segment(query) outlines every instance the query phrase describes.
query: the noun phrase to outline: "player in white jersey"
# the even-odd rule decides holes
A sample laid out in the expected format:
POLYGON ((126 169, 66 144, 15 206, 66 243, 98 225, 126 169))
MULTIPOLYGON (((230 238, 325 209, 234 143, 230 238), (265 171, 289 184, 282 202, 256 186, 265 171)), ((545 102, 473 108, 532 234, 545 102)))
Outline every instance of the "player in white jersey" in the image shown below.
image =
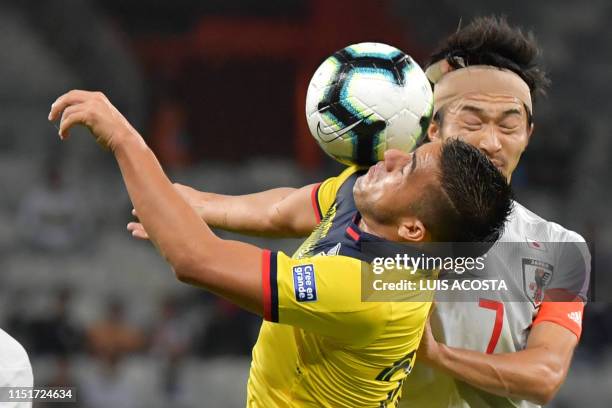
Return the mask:
MULTIPOLYGON (((20 343, 0 328, 0 387, 33 387, 33 377, 32 368, 27 353, 20 343)), ((29 402, 14 402, 16 403, 2 402, 0 406, 10 408, 28 408, 33 405, 29 402)))
MULTIPOLYGON (((552 400, 566 377, 574 350, 580 338, 583 306, 582 290, 576 290, 571 302, 550 301, 542 297, 546 288, 553 288, 553 278, 544 282, 537 276, 585 276, 588 272, 590 257, 579 235, 540 218, 517 203, 503 241, 522 243, 513 245, 514 253, 499 251, 488 262, 487 267, 521 288, 524 298, 501 298, 438 302, 422 341, 415 368, 405 383, 401 407, 534 407, 552 400), (569 257, 566 246, 549 243, 577 242, 569 257)), ((429 139, 458 137, 479 148, 496 164, 509 181, 531 136, 533 129, 532 94, 542 93, 548 82, 544 72, 535 63, 537 48, 532 37, 496 18, 479 18, 449 37, 434 58, 427 75, 434 81, 434 119, 428 131, 429 139)), ((315 198, 318 183, 297 189, 281 188, 244 196, 227 196, 202 192, 180 185, 175 186, 210 226, 241 232, 282 236, 307 236, 320 220, 315 198)), ((135 237, 147 238, 146 232, 139 223, 129 223, 128 228, 135 237)))
MULTIPOLYGON (((501 240, 489 254, 486 265, 488 271, 503 277, 515 288, 512 296, 501 293, 491 299, 454 299, 447 294, 437 305, 430 321, 432 329, 426 331, 418 355, 420 362, 406 381, 401 407, 534 407, 552 400, 567 375, 573 351, 579 340, 590 265, 590 255, 581 236, 554 223, 544 220, 517 203, 501 240), (563 299, 549 299, 545 293, 555 293, 553 289, 566 289, 563 299)), ((428 131, 430 140, 458 137, 480 148, 510 180, 533 131, 532 93, 541 92, 548 82, 543 71, 536 64, 537 47, 532 36, 510 27, 504 19, 480 18, 450 36, 433 56, 427 72, 434 85, 434 119, 428 131)))
POLYGON ((580 335, 583 303, 571 302, 543 302, 542 284, 538 280, 538 273, 545 277, 544 288, 556 284, 573 289, 577 285, 555 282, 555 278, 583 280, 575 293, 583 299, 588 276, 590 257, 582 237, 536 215, 516 202, 515 207, 500 241, 488 254, 485 267, 504 279, 511 290, 476 299, 468 294, 463 298, 446 294, 443 300, 438 302, 430 320, 431 328, 419 350, 420 363, 428 359, 427 364, 417 364, 405 383, 402 407, 536 407, 548 400, 547 393, 552 397, 566 375, 573 349, 580 335), (494 395, 505 392, 514 393, 506 396, 494 395), (485 391, 478 386, 489 387, 491 392, 485 391))

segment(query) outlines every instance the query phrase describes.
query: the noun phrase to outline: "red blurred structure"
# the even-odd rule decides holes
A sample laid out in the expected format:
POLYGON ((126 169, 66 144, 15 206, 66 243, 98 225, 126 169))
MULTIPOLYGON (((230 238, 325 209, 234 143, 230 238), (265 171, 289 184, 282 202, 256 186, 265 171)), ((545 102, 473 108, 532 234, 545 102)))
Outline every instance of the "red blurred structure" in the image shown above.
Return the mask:
POLYGON ((420 56, 419 50, 406 41, 406 31, 390 18, 386 1, 353 2, 349 0, 312 0, 309 5, 309 12, 298 20, 292 21, 286 18, 238 17, 203 17, 193 31, 176 37, 148 38, 137 42, 137 50, 147 66, 163 72, 166 77, 176 77, 185 62, 201 59, 213 59, 219 63, 228 63, 233 60, 281 58, 291 61, 295 66, 295 98, 294 102, 295 120, 295 157, 304 169, 317 168, 321 158, 321 151, 311 138, 304 116, 306 91, 310 79, 319 63, 331 53, 352 43, 367 41, 385 42, 407 51, 418 60, 420 56))

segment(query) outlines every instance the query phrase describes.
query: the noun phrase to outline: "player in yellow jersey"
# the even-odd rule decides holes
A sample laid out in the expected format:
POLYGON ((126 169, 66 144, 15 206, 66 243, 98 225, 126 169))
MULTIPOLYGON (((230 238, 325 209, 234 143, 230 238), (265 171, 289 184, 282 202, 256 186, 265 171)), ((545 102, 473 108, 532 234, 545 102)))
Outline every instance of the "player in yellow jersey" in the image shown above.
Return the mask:
POLYGON ((66 139, 72 127, 78 124, 87 126, 99 144, 113 152, 121 170, 129 195, 143 225, 162 256, 169 262, 179 280, 202 287, 265 318, 254 353, 248 388, 247 406, 252 407, 367 407, 396 406, 402 382, 411 369, 431 302, 362 302, 361 297, 361 268, 371 260, 361 246, 367 242, 390 245, 395 241, 419 244, 430 241, 494 242, 499 236, 511 207, 511 192, 504 178, 491 162, 474 147, 459 141, 427 144, 409 155, 396 151, 387 152, 384 160, 365 172, 351 169, 315 188, 312 196, 320 215, 325 214, 312 240, 306 242, 296 259, 247 244, 218 238, 172 185, 140 135, 101 93, 71 90, 52 105, 49 120, 61 119, 59 137, 66 139), (472 177, 478 172, 478 182, 472 177))
MULTIPOLYGON (((559 390, 569 370, 572 355, 581 335, 582 301, 566 302, 545 301, 538 305, 530 299, 520 302, 515 299, 502 304, 497 301, 486 304, 461 300, 453 302, 447 298, 434 309, 432 330, 426 330, 419 351, 419 364, 405 382, 402 407, 537 407, 550 401, 559 390)), ((434 83, 434 109, 437 113, 428 130, 429 140, 445 140, 458 137, 478 148, 493 161, 509 180, 532 136, 533 126, 533 104, 530 96, 542 93, 548 82, 545 71, 537 61, 538 47, 532 35, 508 24, 503 18, 483 17, 475 19, 446 38, 432 58, 428 73, 434 83), (491 75, 500 77, 501 81, 491 81, 491 75), (467 72, 472 80, 466 82, 467 72)), ((176 189, 187 199, 209 225, 230 230, 265 235, 303 237, 308 236, 324 215, 333 199, 329 181, 320 186, 312 185, 298 189, 280 188, 244 196, 229 196, 197 191, 187 186, 175 185, 176 189)), ((577 234, 539 217, 517 202, 501 239, 505 242, 537 242, 574 243, 578 249, 585 240, 577 234)), ((561 257, 549 248, 537 255, 529 254, 534 249, 526 246, 506 256, 516 259, 557 259, 544 264, 558 276, 572 276, 575 272, 588 277, 589 259, 588 253, 581 262, 567 262, 567 253, 561 257)), ((523 265, 509 267, 511 260, 500 256, 486 268, 499 271, 508 279, 524 279, 523 265)), ((129 228, 135 237, 146 238, 146 233, 139 223, 130 223, 129 228)), ((312 235, 307 242, 312 242, 317 236, 312 235)))

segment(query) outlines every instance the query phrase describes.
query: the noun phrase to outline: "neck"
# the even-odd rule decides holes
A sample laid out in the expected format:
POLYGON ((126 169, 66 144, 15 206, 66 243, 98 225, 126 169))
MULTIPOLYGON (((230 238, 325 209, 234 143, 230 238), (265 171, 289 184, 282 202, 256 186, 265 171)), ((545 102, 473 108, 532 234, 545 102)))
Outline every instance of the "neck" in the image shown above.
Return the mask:
POLYGON ((391 226, 382 225, 372 220, 367 220, 362 217, 360 221, 358 226, 362 231, 379 237, 388 240, 392 241, 396 241, 401 240, 397 234, 397 230, 395 227, 391 226))

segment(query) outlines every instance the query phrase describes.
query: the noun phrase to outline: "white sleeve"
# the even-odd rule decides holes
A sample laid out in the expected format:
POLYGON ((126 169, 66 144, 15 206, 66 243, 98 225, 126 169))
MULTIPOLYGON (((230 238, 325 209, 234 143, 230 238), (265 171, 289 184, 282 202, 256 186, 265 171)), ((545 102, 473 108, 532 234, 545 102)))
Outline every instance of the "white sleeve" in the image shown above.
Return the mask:
MULTIPOLYGON (((33 387, 33 374, 32 369, 28 355, 26 351, 20 343, 0 328, 0 387, 33 387)), ((20 407, 25 407, 25 405, 20 405, 20 407)))
POLYGON ((575 233, 570 233, 565 241, 561 241, 556 244, 558 248, 558 269, 553 276, 553 278, 549 285, 549 289, 562 289, 572 295, 572 297, 579 298, 586 302, 588 298, 588 293, 590 281, 591 267, 591 257, 588 246, 582 237, 575 233))

